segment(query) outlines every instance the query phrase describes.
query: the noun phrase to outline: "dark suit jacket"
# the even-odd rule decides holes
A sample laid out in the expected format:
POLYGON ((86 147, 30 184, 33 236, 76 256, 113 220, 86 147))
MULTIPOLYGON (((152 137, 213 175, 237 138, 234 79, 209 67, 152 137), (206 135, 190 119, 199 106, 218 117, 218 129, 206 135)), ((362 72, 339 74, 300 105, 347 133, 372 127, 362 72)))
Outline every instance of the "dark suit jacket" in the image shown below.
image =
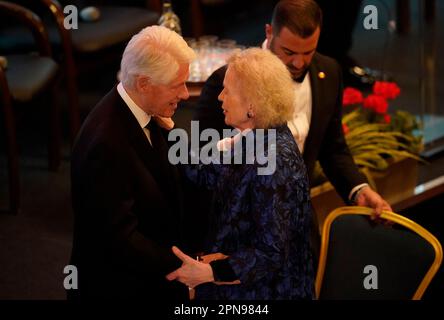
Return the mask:
POLYGON ((98 104, 91 112, 84 123, 73 150, 71 174, 73 207, 75 214, 75 221, 73 247, 71 263, 78 268, 79 282, 79 290, 68 290, 68 297, 93 298, 141 298, 154 297, 158 299, 186 299, 188 291, 185 286, 177 282, 171 283, 164 279, 166 275, 180 266, 181 262, 171 252, 171 245, 181 246, 182 201, 176 169, 167 161, 167 145, 151 147, 143 131, 135 118, 114 87, 98 104))
MULTIPOLYGON (((308 171, 310 182, 312 182, 315 163, 318 159, 326 175, 343 199, 347 201, 349 193, 354 186, 368 181, 358 170, 349 151, 344 138, 341 121, 342 115, 342 78, 340 66, 331 58, 315 53, 309 69, 312 94, 312 117, 309 132, 305 144, 303 157, 308 171), (318 77, 320 72, 325 73, 325 78, 318 77)), ((200 131, 206 128, 215 128, 221 133, 223 128, 228 128, 225 124, 220 102, 217 98, 223 88, 223 81, 226 70, 226 65, 213 73, 204 85, 193 120, 199 120, 200 131)))

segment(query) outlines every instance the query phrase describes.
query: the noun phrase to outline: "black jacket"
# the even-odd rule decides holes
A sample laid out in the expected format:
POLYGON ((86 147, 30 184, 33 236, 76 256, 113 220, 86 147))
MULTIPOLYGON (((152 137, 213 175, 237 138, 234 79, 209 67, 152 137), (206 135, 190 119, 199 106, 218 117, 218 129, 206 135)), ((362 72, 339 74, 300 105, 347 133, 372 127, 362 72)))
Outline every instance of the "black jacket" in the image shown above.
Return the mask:
POLYGON ((182 198, 177 170, 169 163, 167 157, 167 144, 162 145, 152 148, 139 124, 114 87, 98 104, 91 112, 84 123, 73 150, 71 174, 72 192, 72 201, 75 214, 74 236, 71 263, 78 268, 79 282, 79 290, 68 290, 68 297, 93 298, 126 298, 187 299, 188 291, 184 285, 177 282, 168 282, 164 277, 170 272, 181 266, 181 262, 172 254, 171 245, 181 246, 182 198))

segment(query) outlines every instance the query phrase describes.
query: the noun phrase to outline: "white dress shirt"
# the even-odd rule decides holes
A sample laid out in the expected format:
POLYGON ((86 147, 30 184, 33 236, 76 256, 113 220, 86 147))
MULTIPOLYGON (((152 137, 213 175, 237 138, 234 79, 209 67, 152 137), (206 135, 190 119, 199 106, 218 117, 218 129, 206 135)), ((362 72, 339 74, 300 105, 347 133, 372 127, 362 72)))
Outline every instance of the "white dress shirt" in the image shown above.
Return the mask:
MULTIPOLYGON (((312 113, 312 94, 310 78, 310 74, 308 71, 301 83, 294 81, 295 97, 293 119, 288 121, 287 125, 292 133, 302 155, 303 154, 306 138, 307 138, 310 126, 312 113)), ((349 200, 351 200, 354 193, 369 185, 365 183, 356 186, 349 192, 349 200)), ((263 50, 267 48, 267 38, 262 45, 263 50)))
MULTIPOLYGON (((308 135, 311 120, 312 110, 312 93, 311 89, 310 76, 308 71, 301 83, 294 81, 295 99, 294 105, 293 120, 288 121, 287 125, 292 133, 295 140, 302 155, 304 149, 305 141, 308 135)), ((267 48, 267 39, 262 43, 262 48, 265 49, 267 48)))
POLYGON ((120 82, 117 87, 117 91, 128 107, 136 119, 143 130, 150 144, 152 145, 150 134, 149 130, 146 127, 150 121, 151 120, 151 116, 149 115, 134 102, 128 94, 124 88, 121 82, 120 82))
POLYGON ((312 98, 311 85, 310 81, 309 72, 307 72, 302 83, 294 82, 295 97, 294 106, 293 118, 287 124, 289 128, 292 133, 302 155, 305 143, 309 130, 311 120, 312 112, 312 98))

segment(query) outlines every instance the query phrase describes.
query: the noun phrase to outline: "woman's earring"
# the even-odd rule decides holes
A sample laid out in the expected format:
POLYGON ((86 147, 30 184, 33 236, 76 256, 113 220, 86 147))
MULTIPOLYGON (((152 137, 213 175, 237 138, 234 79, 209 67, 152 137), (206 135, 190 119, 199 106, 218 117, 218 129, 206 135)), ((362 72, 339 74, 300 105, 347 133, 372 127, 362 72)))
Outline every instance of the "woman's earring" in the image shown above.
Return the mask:
POLYGON ((249 110, 247 113, 247 117, 250 118, 254 117, 253 116, 249 110))

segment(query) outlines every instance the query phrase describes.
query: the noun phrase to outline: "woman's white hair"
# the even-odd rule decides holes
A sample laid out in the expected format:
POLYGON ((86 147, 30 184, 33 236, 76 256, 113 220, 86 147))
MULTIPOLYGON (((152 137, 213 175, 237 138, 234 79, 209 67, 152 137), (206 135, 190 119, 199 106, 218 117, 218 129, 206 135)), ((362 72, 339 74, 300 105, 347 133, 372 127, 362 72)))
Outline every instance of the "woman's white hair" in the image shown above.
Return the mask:
POLYGON ((237 79, 237 88, 246 102, 252 105, 255 113, 255 122, 256 128, 269 128, 285 124, 293 115, 295 94, 294 90, 293 81, 290 73, 280 59, 269 51, 257 48, 252 48, 236 53, 228 59, 228 68, 234 71, 237 79))
POLYGON ((121 80, 125 87, 134 88, 136 76, 141 75, 148 76, 154 84, 169 84, 174 80, 177 75, 180 63, 190 63, 195 57, 194 51, 189 47, 184 39, 175 32, 161 26, 150 26, 141 30, 138 34, 134 35, 125 48, 121 62, 121 80))

